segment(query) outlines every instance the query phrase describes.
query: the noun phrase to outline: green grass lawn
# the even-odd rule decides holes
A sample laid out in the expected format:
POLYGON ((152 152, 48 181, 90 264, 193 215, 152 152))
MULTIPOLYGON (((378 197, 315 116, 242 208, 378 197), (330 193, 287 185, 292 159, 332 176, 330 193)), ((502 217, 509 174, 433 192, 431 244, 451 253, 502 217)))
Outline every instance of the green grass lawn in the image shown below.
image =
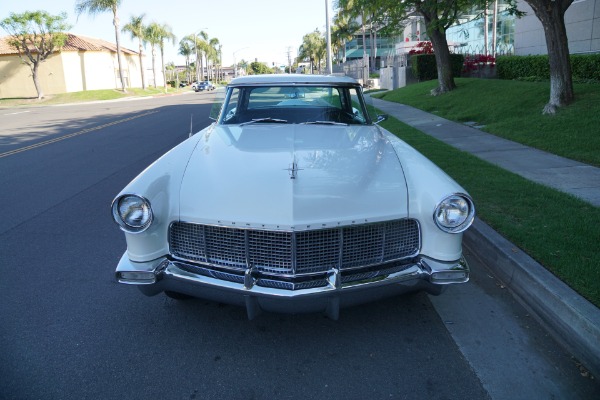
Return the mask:
MULTIPOLYGON (((135 96, 140 97, 157 95, 161 95, 165 93, 163 87, 153 88, 155 87, 149 87, 145 89, 137 88, 128 88, 126 94, 119 90, 110 89, 100 90, 92 90, 51 95, 48 95, 42 99, 32 98, 0 98, 0 107, 30 106, 62 104, 69 103, 76 103, 103 100, 112 100, 135 96)), ((168 93, 178 93, 191 90, 190 86, 183 88, 168 88, 168 93)))
MULTIPOLYGON (((390 117, 382 126, 398 136, 436 163, 465 188, 475 200, 478 216, 513 243, 517 245, 562 280, 594 304, 600 307, 600 257, 598 253, 600 238, 600 209, 569 195, 532 182, 480 159, 468 153, 462 152, 395 119, 390 117)), ((580 147, 586 147, 588 143, 580 143, 580 147)), ((391 93, 399 98, 402 94, 391 93)))
POLYGON ((483 130, 498 136, 565 157, 600 167, 600 84, 575 84, 575 102, 553 116, 540 114, 549 97, 550 87, 549 82, 530 82, 465 78, 456 79, 457 89, 441 96, 430 96, 429 91, 437 86, 437 80, 412 85, 396 90, 372 95, 375 97, 406 104, 457 122, 474 122, 484 126, 483 130))

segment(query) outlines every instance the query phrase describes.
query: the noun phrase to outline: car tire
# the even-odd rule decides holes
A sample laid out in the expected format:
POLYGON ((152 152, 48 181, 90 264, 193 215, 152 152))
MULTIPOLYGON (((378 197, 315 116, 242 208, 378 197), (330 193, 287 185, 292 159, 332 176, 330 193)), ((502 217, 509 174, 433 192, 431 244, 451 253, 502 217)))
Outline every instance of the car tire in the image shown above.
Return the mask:
POLYGON ((433 285, 435 286, 431 289, 427 290, 427 293, 433 296, 438 296, 445 292, 447 285, 433 285))
POLYGON ((164 291, 165 295, 170 298, 172 299, 179 300, 186 300, 191 299, 194 297, 189 295, 177 292, 169 291, 164 291))

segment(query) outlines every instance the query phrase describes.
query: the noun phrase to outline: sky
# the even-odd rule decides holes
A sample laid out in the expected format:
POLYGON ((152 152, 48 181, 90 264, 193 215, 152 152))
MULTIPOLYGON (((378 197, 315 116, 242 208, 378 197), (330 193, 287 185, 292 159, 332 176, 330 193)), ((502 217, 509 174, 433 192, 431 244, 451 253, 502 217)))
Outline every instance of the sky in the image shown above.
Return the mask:
MULTIPOLYGON (((228 66, 239 60, 267 62, 269 66, 274 62, 278 65, 287 65, 288 49, 293 60, 296 56, 304 35, 318 29, 325 33, 326 17, 326 0, 122 0, 119 10, 120 27, 127 23, 131 17, 145 13, 145 20, 147 24, 153 21, 170 25, 177 38, 175 46, 168 45, 165 49, 165 62, 173 61, 177 65, 185 65, 185 59, 177 54, 179 40, 187 35, 204 30, 211 38, 218 38, 222 46, 223 65, 228 66)), ((0 20, 9 16, 11 12, 20 13, 26 11, 43 10, 55 15, 65 11, 68 15, 68 21, 72 26, 70 33, 101 39, 116 43, 111 11, 93 17, 85 13, 77 17, 75 11, 76 0, 0 0, 0 20)), ((137 39, 132 40, 128 33, 121 33, 121 45, 137 52, 138 48, 137 39)), ((6 36, 7 32, 0 28, 0 36, 6 36)), ((147 45, 145 53, 150 54, 150 49, 147 45)), ((328 0, 331 9, 333 0, 328 0)), ((330 10, 329 17, 334 16, 330 10)))

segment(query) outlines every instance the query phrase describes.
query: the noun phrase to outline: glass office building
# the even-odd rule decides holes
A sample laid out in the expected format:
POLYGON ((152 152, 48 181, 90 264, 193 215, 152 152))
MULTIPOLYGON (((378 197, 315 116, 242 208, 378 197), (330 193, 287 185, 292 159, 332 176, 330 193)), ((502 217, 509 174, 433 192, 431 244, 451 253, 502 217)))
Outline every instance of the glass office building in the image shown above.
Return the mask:
POLYGON ((494 25, 493 8, 496 2, 490 2, 490 6, 487 17, 487 47, 486 46, 485 17, 482 9, 475 9, 459 18, 459 24, 449 27, 446 33, 449 45, 453 52, 467 54, 485 54, 487 49, 487 54, 495 55, 514 54, 515 21, 516 17, 508 12, 506 2, 502 1, 497 1, 497 15, 495 23, 496 36, 494 44, 494 25))

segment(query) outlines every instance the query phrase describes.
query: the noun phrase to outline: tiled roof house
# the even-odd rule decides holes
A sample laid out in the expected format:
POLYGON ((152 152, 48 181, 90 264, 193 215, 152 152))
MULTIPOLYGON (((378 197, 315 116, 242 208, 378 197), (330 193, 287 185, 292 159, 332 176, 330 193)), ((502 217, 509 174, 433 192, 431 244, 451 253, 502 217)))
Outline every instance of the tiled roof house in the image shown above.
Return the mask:
MULTIPOLYGON (((106 89, 121 89, 119 76, 116 45, 112 43, 102 40, 69 33, 65 46, 40 64, 38 72, 41 86, 45 94, 51 94, 89 90, 106 89)), ((0 37, 0 98, 23 97, 33 97, 37 95, 29 67, 22 62, 17 51, 8 44, 9 37, 0 37)), ((138 53, 134 51, 121 46, 123 69, 127 87, 142 87, 138 53)), ((162 81, 156 83, 162 86, 162 81)))

